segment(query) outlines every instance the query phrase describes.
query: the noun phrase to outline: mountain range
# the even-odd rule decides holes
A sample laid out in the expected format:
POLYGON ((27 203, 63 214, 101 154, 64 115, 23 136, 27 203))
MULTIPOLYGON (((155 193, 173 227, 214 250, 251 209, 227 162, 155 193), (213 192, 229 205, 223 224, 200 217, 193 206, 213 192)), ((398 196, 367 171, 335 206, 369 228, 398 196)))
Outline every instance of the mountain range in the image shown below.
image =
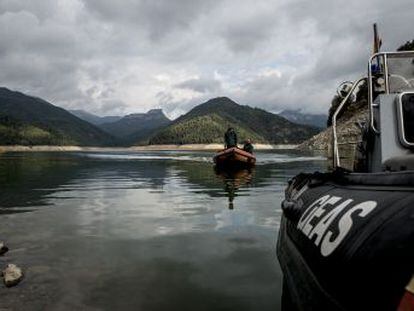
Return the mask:
POLYGON ((239 136, 240 140, 251 138, 254 142, 278 144, 285 143, 299 143, 319 132, 316 127, 293 123, 278 115, 266 111, 262 109, 239 105, 227 97, 215 98, 197 106, 184 115, 172 121, 167 118, 161 109, 154 109, 144 113, 137 113, 124 116, 117 116, 101 117, 82 110, 73 110, 69 112, 42 99, 4 88, 0 88, 0 145, 20 144, 25 145, 65 145, 98 146, 152 144, 222 143, 224 133, 229 126, 234 127, 239 136))
POLYGON ((84 110, 68 110, 69 112, 77 117, 90 123, 98 126, 102 124, 107 123, 115 122, 121 119, 123 117, 121 116, 106 116, 102 117, 86 111, 84 110))
POLYGON ((118 138, 118 140, 124 144, 129 145, 129 144, 146 143, 149 136, 158 130, 170 124, 172 122, 165 115, 161 109, 153 109, 145 113, 141 113, 129 114, 114 122, 104 123, 99 125, 100 128, 118 138))
POLYGON ((326 128, 327 120, 328 116, 325 114, 314 114, 304 113, 300 110, 284 110, 277 115, 281 116, 294 123, 301 124, 310 125, 321 129, 326 128))
POLYGON ((315 127, 295 124, 280 116, 266 111, 262 109, 239 105, 227 97, 219 97, 208 101, 202 104, 197 106, 184 115, 175 120, 169 125, 152 136, 149 141, 150 144, 182 144, 205 143, 223 143, 223 134, 228 127, 233 127, 239 135, 240 141, 250 138, 255 142, 276 144, 293 143, 298 143, 303 141, 316 134, 319 130, 315 127))

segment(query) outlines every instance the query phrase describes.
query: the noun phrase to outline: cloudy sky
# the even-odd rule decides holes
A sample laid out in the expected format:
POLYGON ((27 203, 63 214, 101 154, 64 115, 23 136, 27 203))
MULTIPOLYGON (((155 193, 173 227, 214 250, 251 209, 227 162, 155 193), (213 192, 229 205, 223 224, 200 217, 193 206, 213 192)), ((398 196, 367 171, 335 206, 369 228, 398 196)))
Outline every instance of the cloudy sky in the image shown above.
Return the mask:
POLYGON ((212 97, 227 96, 240 103, 263 108, 275 112, 288 108, 300 108, 308 112, 326 112, 338 83, 347 79, 355 79, 363 74, 372 44, 372 23, 377 21, 384 42, 383 50, 393 50, 406 41, 414 38, 413 20, 414 12, 414 0, 373 1, 350 0, 344 1, 326 0, 53 0, 0 0, 0 85, 41 97, 57 105, 71 109, 82 109, 102 115, 144 112, 152 108, 162 108, 172 119, 212 97))

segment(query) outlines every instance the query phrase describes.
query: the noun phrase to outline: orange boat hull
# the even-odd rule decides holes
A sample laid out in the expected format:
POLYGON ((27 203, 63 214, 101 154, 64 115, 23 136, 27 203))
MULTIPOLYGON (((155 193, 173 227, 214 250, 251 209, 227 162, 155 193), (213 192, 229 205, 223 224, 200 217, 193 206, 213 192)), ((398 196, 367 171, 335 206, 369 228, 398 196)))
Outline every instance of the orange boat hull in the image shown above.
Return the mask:
POLYGON ((255 165, 256 161, 256 157, 254 155, 243 150, 235 147, 229 148, 219 152, 215 155, 213 159, 216 165, 223 166, 230 166, 228 167, 237 166, 251 166, 255 165))

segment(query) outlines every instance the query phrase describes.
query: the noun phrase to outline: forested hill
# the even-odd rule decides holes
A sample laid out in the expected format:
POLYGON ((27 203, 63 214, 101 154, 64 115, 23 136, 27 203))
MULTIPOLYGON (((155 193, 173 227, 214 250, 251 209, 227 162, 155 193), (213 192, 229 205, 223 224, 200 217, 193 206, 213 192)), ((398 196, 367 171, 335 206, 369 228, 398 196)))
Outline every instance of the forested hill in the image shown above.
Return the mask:
POLYGON ((88 145, 92 146, 105 145, 110 145, 114 143, 114 139, 108 134, 91 124, 85 121, 80 119, 63 109, 55 106, 41 99, 0 87, 0 145, 9 145, 13 144, 26 145, 88 145))
POLYGON ((309 126, 295 124, 277 115, 258 108, 254 108, 240 105, 226 97, 218 97, 210 100, 194 108, 186 114, 178 118, 168 126, 154 135, 149 142, 151 144, 180 144, 203 143, 222 143, 224 133, 229 126, 234 127, 241 141, 250 137, 255 143, 270 143, 274 144, 293 143, 299 143, 307 139, 318 132, 317 128, 309 126))

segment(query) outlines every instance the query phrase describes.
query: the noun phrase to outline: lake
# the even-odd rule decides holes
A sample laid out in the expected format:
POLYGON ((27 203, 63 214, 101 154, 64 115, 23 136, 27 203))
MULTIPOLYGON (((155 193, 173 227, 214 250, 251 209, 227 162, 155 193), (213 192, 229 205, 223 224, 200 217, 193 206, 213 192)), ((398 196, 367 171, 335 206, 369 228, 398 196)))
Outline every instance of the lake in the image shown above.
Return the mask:
POLYGON ((281 213, 280 206, 287 180, 298 173, 324 170, 326 162, 323 158, 305 155, 293 151, 257 152, 258 164, 254 169, 228 173, 214 171, 211 159, 213 152, 173 152, 128 152, 17 153, 0 154, 0 239, 6 242, 10 250, 0 261, 1 269, 8 263, 15 263, 24 269, 25 278, 18 286, 8 289, 0 284, 0 310, 262 310, 279 310, 282 274, 277 261, 275 249, 281 213))

